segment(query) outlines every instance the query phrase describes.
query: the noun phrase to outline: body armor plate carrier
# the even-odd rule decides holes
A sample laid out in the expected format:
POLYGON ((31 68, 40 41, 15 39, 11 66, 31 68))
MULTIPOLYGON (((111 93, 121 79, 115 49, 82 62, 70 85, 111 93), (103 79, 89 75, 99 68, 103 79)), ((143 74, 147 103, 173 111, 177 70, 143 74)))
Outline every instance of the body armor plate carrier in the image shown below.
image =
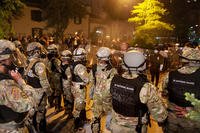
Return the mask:
POLYGON ((124 116, 131 117, 139 117, 139 112, 142 111, 142 117, 147 111, 147 106, 140 101, 139 94, 141 89, 146 82, 148 82, 146 77, 142 76, 144 75, 139 76, 135 79, 127 79, 122 77, 118 75, 115 75, 111 82, 111 87, 110 89, 112 97, 112 102, 113 108, 115 112, 124 116))
POLYGON ((177 105, 183 107, 187 107, 192 106, 189 101, 186 101, 185 98, 184 94, 187 92, 195 94, 195 97, 198 99, 200 99, 200 79, 199 77, 200 73, 200 69, 195 72, 191 74, 182 74, 177 71, 170 72, 169 75, 169 81, 167 89, 169 94, 169 101, 176 104, 177 105))
MULTIPOLYGON (((20 123, 26 116, 28 112, 20 113, 14 111, 10 108, 4 105, 0 105, 0 123, 5 123, 9 122, 14 121, 17 123, 20 123)), ((10 75, 4 74, 1 73, 0 76, 0 81, 2 80, 9 79, 13 80, 12 77, 8 76, 10 75)))
POLYGON ((42 88, 42 87, 40 83, 39 77, 36 76, 36 73, 34 67, 35 69, 35 65, 40 61, 35 62, 35 63, 30 70, 30 71, 32 74, 31 75, 33 76, 26 75, 26 80, 28 85, 30 85, 34 88, 42 88))
POLYGON ((77 65, 79 64, 83 64, 84 65, 81 61, 76 61, 78 62, 73 62, 72 65, 72 81, 75 82, 84 82, 78 75, 74 74, 74 70, 77 65))

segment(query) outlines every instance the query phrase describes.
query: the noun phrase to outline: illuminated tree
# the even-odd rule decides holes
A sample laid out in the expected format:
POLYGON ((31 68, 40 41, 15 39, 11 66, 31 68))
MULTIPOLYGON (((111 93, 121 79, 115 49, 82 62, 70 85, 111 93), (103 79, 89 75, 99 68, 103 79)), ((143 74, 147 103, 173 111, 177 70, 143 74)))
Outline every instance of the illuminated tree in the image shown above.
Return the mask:
POLYGON ((10 34, 14 32, 12 28, 12 27, 11 23, 13 18, 16 18, 22 15, 22 13, 21 9, 22 9, 24 5, 21 0, 1 0, 0 3, 0 38, 4 38, 9 36, 10 34))
POLYGON ((200 123, 200 100, 196 99, 194 95, 195 94, 185 93, 186 99, 185 97, 186 100, 191 102, 191 103, 194 107, 194 109, 190 111, 189 112, 186 116, 188 118, 192 120, 199 121, 200 123))
POLYGON ((167 14, 166 9, 164 9, 164 5, 157 0, 144 0, 144 2, 137 4, 139 5, 134 6, 132 12, 131 10, 131 15, 133 15, 133 17, 129 18, 128 21, 130 22, 134 22, 135 24, 135 43, 140 43, 140 44, 141 45, 147 44, 151 44, 151 45, 156 43, 156 41, 155 37, 160 36, 162 35, 163 31, 169 31, 173 30, 173 25, 171 25, 167 23, 165 23, 162 19, 163 16, 167 14), (141 44, 141 43, 145 43, 143 44, 141 44))

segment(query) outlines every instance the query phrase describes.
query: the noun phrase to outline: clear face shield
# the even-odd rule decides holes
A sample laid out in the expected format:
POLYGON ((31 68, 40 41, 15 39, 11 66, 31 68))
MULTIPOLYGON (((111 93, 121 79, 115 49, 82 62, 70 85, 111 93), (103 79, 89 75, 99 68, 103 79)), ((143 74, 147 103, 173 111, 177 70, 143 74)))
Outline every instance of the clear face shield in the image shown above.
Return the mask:
POLYGON ((61 56, 61 60, 63 64, 70 64, 71 60, 71 58, 69 57, 61 56))
POLYGON ((35 57, 42 58, 46 58, 47 52, 44 48, 35 48, 35 49, 27 52, 28 57, 30 58, 35 57))
POLYGON ((26 67, 27 65, 27 59, 25 55, 17 48, 16 49, 13 53, 12 55, 11 53, 11 57, 13 64, 19 67, 26 67))
POLYGON ((1 59, 1 65, 3 65, 6 69, 7 71, 16 70, 20 73, 22 74, 24 72, 24 68, 25 68, 27 64, 26 60, 27 61, 26 57, 18 50, 20 49, 15 49, 15 51, 13 51, 10 53, 6 53, 3 55, 1 57, 2 61, 1 59))
POLYGON ((98 57, 97 55, 97 63, 100 67, 104 68, 109 65, 111 64, 110 59, 109 57, 98 57))

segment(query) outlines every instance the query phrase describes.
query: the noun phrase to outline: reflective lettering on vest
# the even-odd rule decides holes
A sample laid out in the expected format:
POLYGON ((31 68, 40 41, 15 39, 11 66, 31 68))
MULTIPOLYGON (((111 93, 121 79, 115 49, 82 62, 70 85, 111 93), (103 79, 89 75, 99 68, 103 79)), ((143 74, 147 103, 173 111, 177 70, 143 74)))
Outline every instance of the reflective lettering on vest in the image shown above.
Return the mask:
POLYGON ((131 117, 139 117, 139 110, 143 111, 142 112, 142 117, 147 111, 147 107, 145 104, 141 103, 139 96, 140 91, 143 86, 147 81, 147 79, 141 76, 139 76, 135 79, 127 79, 122 77, 118 75, 115 75, 111 82, 110 90, 112 97, 112 102, 113 108, 115 112, 124 116, 131 117))
POLYGON ((200 99, 200 79, 199 74, 200 76, 200 70, 198 70, 194 73, 190 74, 184 74, 177 72, 179 71, 174 71, 169 73, 169 81, 167 89, 169 94, 169 101, 176 104, 177 105, 183 107, 188 107, 192 106, 190 102, 185 100, 185 96, 183 95, 187 92, 192 93, 194 93, 196 98, 199 99, 200 99))

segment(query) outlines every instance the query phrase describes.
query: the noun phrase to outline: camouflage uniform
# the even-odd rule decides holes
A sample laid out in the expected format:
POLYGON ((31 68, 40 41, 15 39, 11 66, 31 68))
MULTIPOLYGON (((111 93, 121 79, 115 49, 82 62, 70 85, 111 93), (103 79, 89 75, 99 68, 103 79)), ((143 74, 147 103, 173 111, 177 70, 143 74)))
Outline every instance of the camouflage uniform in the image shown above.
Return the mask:
POLYGON ((109 56, 110 58, 110 49, 106 47, 102 47, 98 50, 97 55, 97 57, 99 61, 96 65, 93 66, 91 72, 90 71, 90 76, 92 80, 93 87, 91 89, 92 98, 93 102, 92 110, 94 117, 92 120, 92 129, 94 133, 96 133, 100 131, 100 121, 102 117, 106 116, 111 112, 112 108, 111 102, 110 87, 110 83, 114 75, 117 74, 117 70, 111 66, 109 56), (100 64, 101 61, 105 61, 106 64, 100 64))
MULTIPOLYGON (((184 94, 186 92, 195 93, 195 92, 199 94, 197 94, 194 95, 198 97, 198 100, 200 98, 199 93, 197 91, 200 89, 197 89, 193 92, 189 92, 195 89, 188 88, 191 87, 184 83, 184 85, 185 86, 187 86, 184 91, 184 86, 183 88, 182 86, 183 90, 179 90, 182 88, 178 87, 177 90, 177 92, 181 92, 183 102, 182 104, 176 103, 175 102, 175 101, 170 100, 170 95, 169 97, 169 101, 167 102, 168 106, 169 113, 168 116, 167 124, 166 124, 164 132, 169 133, 175 133, 173 132, 180 133, 185 132, 190 133, 188 132, 199 133, 200 131, 200 125, 198 122, 194 121, 191 120, 185 117, 185 113, 183 112, 188 112, 188 111, 193 109, 193 107, 189 104, 186 103, 186 106, 184 103, 187 101, 183 98, 185 97, 184 94)), ((188 83, 190 82, 197 81, 198 83, 199 79, 198 72, 200 68, 200 64, 194 61, 192 64, 192 62, 187 65, 184 66, 180 68, 176 71, 169 72, 166 76, 163 83, 163 90, 164 94, 171 94, 171 88, 169 88, 170 80, 170 74, 177 72, 182 75, 180 79, 178 80, 185 80, 184 77, 188 75, 189 76, 193 75, 196 73, 197 73, 197 77, 192 79, 190 79, 188 83)), ((188 58, 189 61, 190 62, 190 59, 193 60, 199 61, 200 59, 200 52, 198 49, 197 51, 193 49, 189 48, 184 48, 181 56, 185 57, 183 58, 188 58)), ((188 63, 189 62, 182 58, 182 62, 184 63, 188 63)), ((175 77, 171 77, 173 80, 172 82, 176 82, 177 79, 174 79, 175 77)), ((176 98, 177 101, 177 99, 181 100, 178 98, 176 98)), ((196 82, 194 83, 197 84, 196 82)))
POLYGON ((27 69, 26 67, 26 71, 25 75, 27 79, 27 83, 33 87, 37 93, 38 97, 37 108, 37 113, 36 111, 33 117, 33 123, 35 127, 39 132, 40 130, 45 132, 46 128, 46 119, 45 119, 47 100, 47 95, 48 97, 51 93, 51 90, 49 82, 47 78, 47 68, 45 64, 41 58, 40 55, 43 48, 44 47, 40 44, 36 42, 33 42, 27 45, 27 51, 29 55, 29 63, 27 69))
MULTIPOLYGON (((159 122, 163 122, 167 117, 167 112, 161 100, 156 91, 156 87, 150 83, 145 83, 140 92, 140 101, 145 104, 146 104, 153 118, 154 119, 159 122)), ((138 117, 126 117, 122 115, 118 114, 113 110, 112 114, 111 129, 113 133, 137 133, 136 131, 136 127, 138 123, 138 117)), ((142 133, 148 132, 147 131, 147 126, 146 126, 148 119, 147 121, 146 114, 143 118, 142 116, 142 133)), ((133 79, 137 77, 138 76, 137 74, 133 74, 131 75, 127 72, 126 72, 121 76, 128 79, 133 79)))
POLYGON ((73 100, 74 102, 73 96, 71 91, 72 79, 72 75, 70 66, 71 58, 72 55, 70 51, 69 50, 65 50, 61 52, 61 57, 62 65, 61 63, 62 77, 62 85, 64 94, 63 94, 64 99, 65 113, 68 114, 70 115, 68 116, 72 116, 73 106, 73 100))
POLYGON ((89 81, 89 74, 88 74, 85 61, 86 61, 86 51, 82 48, 78 48, 74 50, 73 55, 73 60, 74 60, 72 64, 72 84, 71 91, 73 95, 74 99, 74 106, 73 115, 75 118, 75 130, 82 127, 86 118, 85 106, 86 104, 85 97, 86 99, 86 91, 85 89, 86 85, 89 81))
POLYGON ((49 97, 48 101, 49 100, 51 107, 55 101, 55 106, 56 112, 60 111, 61 109, 61 96, 62 92, 61 81, 62 80, 61 77, 61 62, 59 58, 58 47, 54 44, 50 44, 52 45, 49 45, 47 49, 48 53, 48 60, 49 58, 48 64, 49 76, 49 80, 51 87, 53 91, 53 94, 49 97))
POLYGON ((78 117, 80 113, 81 110, 84 110, 85 106, 85 89, 81 87, 84 87, 89 80, 89 73, 88 75, 86 66, 82 65, 83 64, 78 64, 74 69, 75 76, 76 75, 80 76, 80 78, 84 81, 82 82, 76 82, 72 81, 72 86, 71 90, 74 97, 74 107, 75 105, 73 113, 74 117, 78 117))
POLYGON ((111 124, 110 129, 111 127, 111 132, 116 133, 135 133, 139 132, 146 133, 147 131, 147 125, 149 121, 149 117, 148 112, 152 115, 153 119, 160 123, 164 122, 167 117, 167 111, 162 101, 158 95, 156 91, 156 87, 150 83, 148 81, 145 75, 139 73, 139 71, 144 71, 146 67, 145 61, 145 57, 141 51, 131 50, 124 54, 123 61, 123 68, 125 71, 121 76, 117 75, 112 79, 110 87, 110 91, 112 96, 112 105, 113 107, 111 124), (132 85, 133 86, 127 86, 132 85))
MULTIPOLYGON (((12 75, 12 73, 13 73, 17 74, 18 73, 10 70, 8 70, 12 72, 9 74, 5 72, 3 72, 1 68, 0 70, 0 119, 1 123, 0 124, 0 133, 23 133, 26 131, 24 127, 24 122, 27 115, 33 111, 36 105, 35 100, 36 102, 37 96, 33 88, 25 83, 25 82, 22 78, 14 79, 12 75)), ((0 63, 2 69, 2 67, 9 64, 4 64, 3 61, 12 59, 11 57, 12 51, 16 50, 15 49, 15 46, 10 41, 4 40, 0 40, 0 63)))

